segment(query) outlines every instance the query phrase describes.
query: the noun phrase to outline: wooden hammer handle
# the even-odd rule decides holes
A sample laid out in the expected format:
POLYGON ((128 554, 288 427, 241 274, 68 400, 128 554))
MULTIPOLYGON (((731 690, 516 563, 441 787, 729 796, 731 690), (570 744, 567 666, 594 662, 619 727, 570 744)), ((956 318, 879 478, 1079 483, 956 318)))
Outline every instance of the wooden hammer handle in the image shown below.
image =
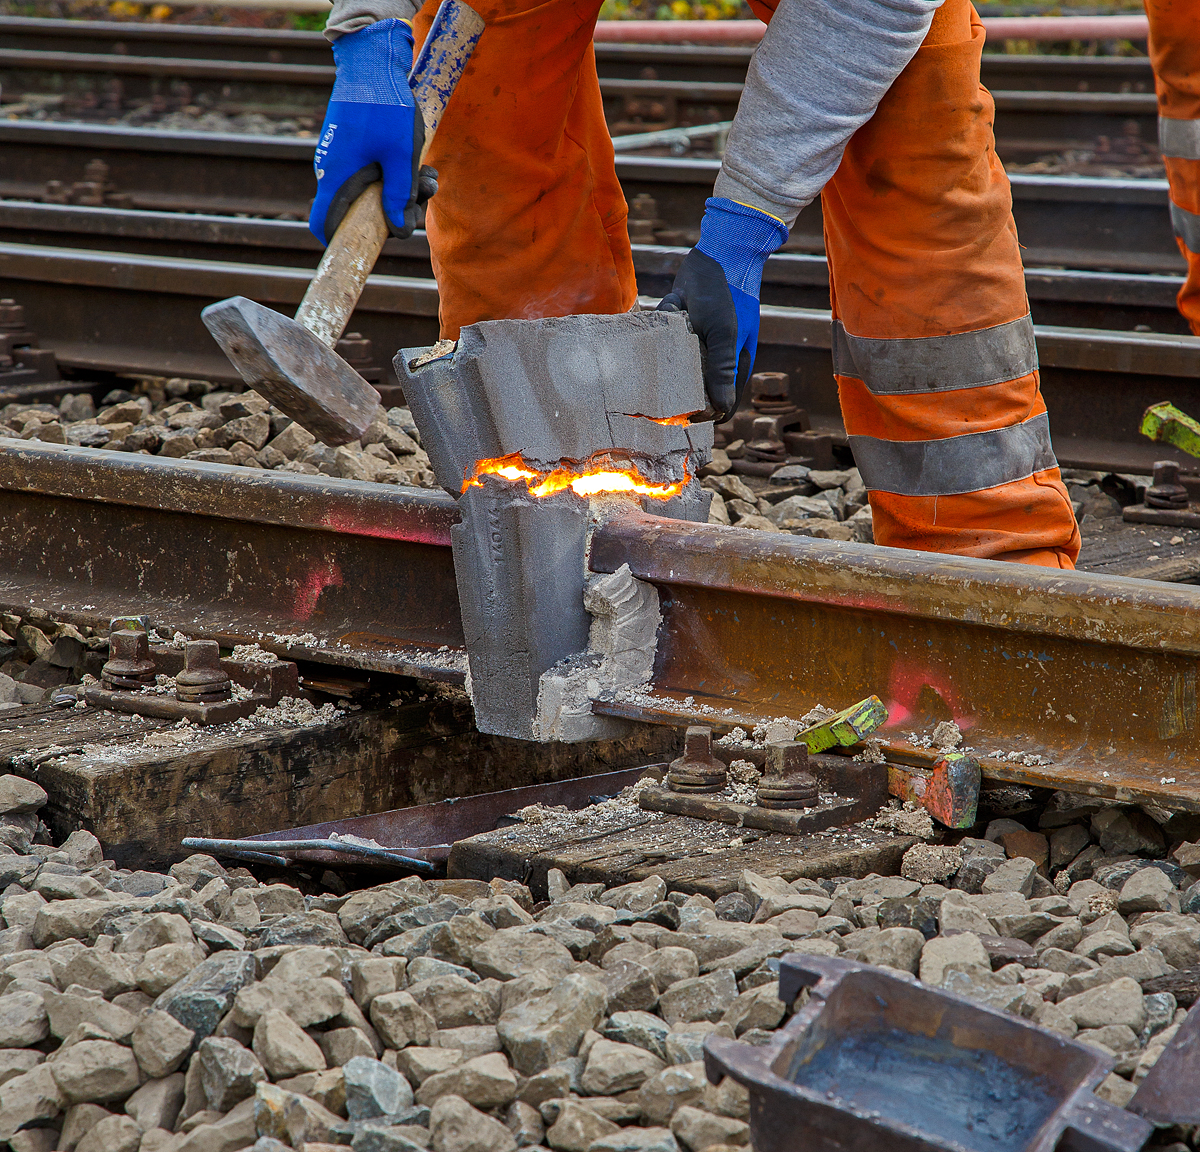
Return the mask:
MULTIPOLYGON (((370 184, 350 206, 325 250, 315 274, 294 318, 328 346, 333 347, 346 328, 389 233, 382 206, 382 182, 370 184)), ((450 98, 484 26, 481 16, 460 0, 443 0, 408 79, 425 127, 424 157, 450 98)))

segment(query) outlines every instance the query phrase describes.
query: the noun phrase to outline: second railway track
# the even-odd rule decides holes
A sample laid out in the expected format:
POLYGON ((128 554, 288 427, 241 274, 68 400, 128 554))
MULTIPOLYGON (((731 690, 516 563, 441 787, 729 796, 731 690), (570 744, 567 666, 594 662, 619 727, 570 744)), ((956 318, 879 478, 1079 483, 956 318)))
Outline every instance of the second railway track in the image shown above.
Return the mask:
MULTIPOLYGON (((313 193, 312 140, 23 121, 0 121, 0 198, 29 200, 58 199, 68 202, 166 211, 304 219, 313 193)), ((1185 271, 1170 225, 1166 180, 1128 180, 1015 174, 1012 178, 1014 210, 1028 265, 1176 275, 1185 271)), ((617 156, 617 172, 631 206, 631 224, 642 224, 641 233, 670 244, 691 244, 720 163, 715 159, 617 156)), ((819 200, 802 212, 792 231, 788 250, 814 254, 824 251, 819 200)))
MULTIPOLYGON (((234 382, 234 374, 200 322, 200 309, 218 299, 243 294, 289 313, 307 286, 315 256, 301 225, 282 222, 193 218, 99 209, 68 209, 57 233, 58 245, 0 242, 0 294, 24 304, 30 326, 75 378, 111 380, 114 374, 149 374, 234 382), (241 260, 172 255, 180 251, 242 256, 241 260), (294 261, 290 264, 247 262, 247 255, 294 261), (73 237, 88 247, 62 246, 73 237)), ((1161 449, 1137 436, 1141 412, 1149 401, 1169 398, 1192 411, 1200 408, 1200 338, 1167 332, 1135 332, 1042 323, 1036 326, 1043 384, 1060 459, 1068 466, 1147 473, 1161 449)), ((437 337, 438 287, 422 272, 427 256, 420 236, 404 243, 390 242, 381 266, 410 274, 373 274, 349 327, 373 342, 376 363, 389 383, 389 359, 397 348, 431 344, 437 337)), ((796 400, 808 408, 815 427, 840 438, 839 407, 832 373, 829 312, 821 307, 769 303, 764 307, 757 368, 790 372, 796 400)), ((1173 279, 1032 270, 1028 276, 1038 315, 1055 315, 1053 308, 1115 313, 1136 309, 1165 316, 1178 283, 1173 279)), ((766 299, 822 301, 823 260, 801 254, 777 258, 768 266, 766 299)), ((640 245, 634 252, 640 283, 647 293, 659 294, 684 250, 640 245)), ((44 205, 11 205, 29 228, 47 222, 44 205)))
MULTIPOLYGON (((225 112, 320 117, 333 85, 334 66, 109 55, 0 48, 0 83, 19 100, 28 93, 62 95, 70 111, 88 118, 114 116, 161 101, 155 112, 166 112, 170 106, 200 105, 225 112)), ((1005 160, 1026 160, 1042 153, 1091 147, 1101 137, 1135 136, 1148 143, 1156 136, 1157 106, 1153 93, 1125 92, 993 90, 997 153, 1005 160)), ((677 80, 601 76, 600 83, 606 117, 614 133, 711 123, 733 119, 743 89, 740 82, 677 80)))
MULTIPOLYGON (((297 221, 250 219, 226 216, 10 200, 0 202, 0 243, 74 249, 89 249, 162 258, 178 257, 315 270, 321 248, 304 223, 297 221)), ((1025 272, 1034 321, 1053 325, 1186 334, 1187 326, 1176 310, 1175 297, 1184 281, 1181 275, 1091 271, 1072 268, 1030 267, 1025 272)), ((763 301, 775 306, 828 308, 828 267, 823 254, 784 251, 768 259, 763 282, 763 301)), ((634 259, 640 291, 648 295, 665 294, 688 248, 681 245, 634 243, 634 259)), ((420 230, 410 240, 388 240, 374 270, 380 274, 432 279, 428 242, 420 230)))
MULTIPOLYGON (((92 120, 117 118, 136 109, 155 116, 187 104, 233 113, 252 112, 319 120, 335 75, 327 43, 320 33, 123 24, 0 17, 0 81, 8 101, 20 104, 25 95, 56 98, 71 117, 92 120)), ((1099 138, 1139 140, 1133 149, 1153 159, 1157 111, 1149 62, 1144 58, 1052 58, 986 54, 982 78, 995 97, 997 150, 1006 161, 1024 161, 1049 152, 1093 147, 1099 138)), ((730 120, 736 110, 750 55, 749 48, 707 48, 699 46, 599 44, 596 48, 606 115, 614 133, 730 120)))
MULTIPOLYGON (((32 51, 219 61, 318 66, 330 64, 329 44, 321 32, 3 16, 0 20, 0 47, 32 51)), ((1153 93, 1155 84, 1147 57, 1117 57, 1018 55, 997 52, 983 56, 983 80, 990 88, 1035 91, 1153 93)), ((752 48, 679 44, 597 43, 594 48, 601 77, 743 83, 752 48)))

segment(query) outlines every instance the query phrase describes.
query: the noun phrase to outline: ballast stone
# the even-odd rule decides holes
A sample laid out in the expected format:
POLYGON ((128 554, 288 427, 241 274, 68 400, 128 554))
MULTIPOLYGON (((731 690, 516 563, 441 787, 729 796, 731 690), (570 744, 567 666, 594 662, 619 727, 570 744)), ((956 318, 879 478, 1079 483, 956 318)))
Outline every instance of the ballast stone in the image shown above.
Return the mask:
POLYGON ((39 1043, 49 1035, 49 1023, 42 996, 31 991, 0 995, 0 1049, 18 1049, 27 1048, 39 1043))
POLYGON ((44 789, 34 782, 11 774, 0 775, 0 814, 26 814, 36 812, 47 803, 48 796, 44 789))
POLYGON ((101 1120, 87 1132, 75 1147, 75 1152, 137 1152, 141 1145, 142 1128, 131 1116, 112 1115, 101 1120))
POLYGON ((132 1032, 131 1043, 135 1058, 145 1074, 152 1078, 165 1077, 181 1067, 195 1040, 195 1032, 181 1024, 171 1015, 160 1010, 150 1009, 138 1021, 132 1032))
POLYGON ((587 975, 571 974, 565 976, 546 994, 522 1002, 503 1012, 497 1026, 500 1039, 516 1070, 526 1076, 534 1076, 562 1060, 575 1055, 586 1032, 596 1027, 602 1018, 607 1002, 607 994, 602 984, 587 975))
POLYGON ((230 1037, 208 1037, 200 1043, 195 1058, 199 1063, 200 1081, 210 1108, 222 1112, 229 1111, 234 1105, 254 1094, 256 1084, 266 1078, 266 1073, 255 1054, 230 1037))
POLYGON ((516 1140, 505 1125, 476 1109, 460 1097, 448 1094, 440 1098, 433 1106, 430 1113, 430 1130, 433 1146, 440 1152, 516 1152, 516 1140))
POLYGON ((154 1003, 155 1009, 165 1011, 201 1038, 212 1035, 221 1019, 230 1009, 238 992, 256 979, 256 964, 253 956, 243 952, 223 952, 210 957, 195 967, 190 973, 160 995, 154 1003))
POLYGON ((114 1042, 102 1040, 83 1040, 57 1052, 48 1063, 55 1081, 66 1100, 72 1103, 101 1102, 125 1098, 139 1086, 139 1069, 131 1050, 114 1042))

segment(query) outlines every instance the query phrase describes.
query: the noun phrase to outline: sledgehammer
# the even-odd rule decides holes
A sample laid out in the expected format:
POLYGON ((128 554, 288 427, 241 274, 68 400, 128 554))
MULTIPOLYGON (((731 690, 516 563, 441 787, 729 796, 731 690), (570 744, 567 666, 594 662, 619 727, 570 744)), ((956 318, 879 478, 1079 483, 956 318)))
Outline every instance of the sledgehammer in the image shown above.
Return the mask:
MULTIPOLYGON (((371 184, 350 207, 329 243, 293 320, 239 295, 203 309, 203 322, 245 382, 329 446, 336 446, 362 437, 379 406, 379 396, 372 386, 332 350, 349 320, 389 233, 381 202, 382 183, 371 184)), ((424 122, 427 147, 485 24, 476 12, 459 0, 443 0, 408 80, 424 122)))

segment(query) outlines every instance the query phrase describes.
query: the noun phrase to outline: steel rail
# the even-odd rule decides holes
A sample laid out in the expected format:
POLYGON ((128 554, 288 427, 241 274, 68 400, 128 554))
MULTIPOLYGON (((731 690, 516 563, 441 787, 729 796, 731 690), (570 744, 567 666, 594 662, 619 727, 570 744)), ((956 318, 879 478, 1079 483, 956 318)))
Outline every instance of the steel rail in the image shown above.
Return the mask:
MULTIPOLYGON (((232 295, 244 295, 292 312, 308 288, 312 269, 9 244, 0 246, 0 294, 21 297, 29 323, 45 345, 54 348, 61 364, 84 372, 138 372, 236 383, 239 379, 198 318, 201 307, 232 295)), ((428 279, 377 275, 370 278, 351 323, 389 359, 395 347, 431 344, 438 338, 436 283, 428 279)))
MULTIPOLYGON (((218 299, 241 294, 285 310, 294 309, 307 287, 311 269, 6 243, 0 243, 0 294, 22 301, 31 327, 67 368, 80 372, 129 372, 238 382, 235 374, 200 322, 200 308, 218 299)), ((1200 337, 1036 325, 1043 391, 1050 411, 1056 449, 1064 465, 1148 473, 1161 450, 1138 435, 1141 413, 1148 403, 1169 397, 1186 409, 1200 407, 1200 337)), ((757 368, 791 372, 797 399, 828 429, 837 430, 839 407, 832 373, 830 315, 827 309, 763 306, 757 368)), ((437 289, 433 280, 373 274, 350 324, 374 343, 387 383, 394 383, 389 362, 393 349, 429 344, 437 338, 437 289)))
MULTIPOLYGON (((111 190, 127 197, 130 206, 150 210, 306 218, 313 189, 311 140, 14 121, 0 121, 0 198, 41 200, 48 180, 80 181, 88 162, 98 158, 108 165, 111 190)), ((1186 270, 1170 225, 1167 181, 1017 175, 1011 178, 1015 217, 1028 265, 1181 275, 1186 270)), ((651 195, 661 227, 689 234, 695 232, 720 164, 715 159, 617 156, 616 169, 627 198, 651 195)), ((823 250, 823 224, 819 199, 802 211, 792 230, 788 250, 819 255, 823 250)))
MULTIPOLYGON (((591 547, 591 569, 608 573, 624 565, 659 589, 665 614, 650 694, 596 705, 601 712, 676 723, 696 718, 726 728, 879 694, 892 713, 884 738, 897 755, 921 761, 920 737, 937 721, 954 717, 990 777, 1200 810, 1200 740, 1196 727, 1196 670, 1200 652, 1200 592, 1197 588, 680 522, 634 513, 598 528, 591 547)), ((46 609, 58 618, 95 626, 134 608, 160 625, 227 644, 252 640, 294 658, 446 680, 462 680, 462 636, 447 532, 458 511, 445 494, 19 441, 0 441, 0 607, 46 609)))
MULTIPOLYGON (((34 50, 291 64, 328 65, 330 45, 321 32, 210 26, 54 19, 0 15, 0 47, 34 50)), ((1153 92, 1153 73, 1147 57, 1022 55, 987 51, 982 60, 982 82, 991 89, 1138 92, 1153 92)), ((753 48, 746 46, 619 42, 597 42, 594 48, 601 77, 640 79, 647 68, 654 69, 653 79, 672 80, 743 82, 753 48)))
MULTIPOLYGON (((188 84, 188 103, 202 96, 219 106, 231 104, 319 114, 328 98, 335 74, 332 64, 318 65, 232 61, 25 49, 0 47, 0 76, 6 88, 21 93, 96 91, 104 77, 120 78, 117 106, 156 95, 167 96, 181 81, 188 84)), ((1089 146, 1100 136, 1127 136, 1131 122, 1145 141, 1156 140, 1157 102, 1153 92, 1006 91, 994 90, 996 147, 1001 157, 1015 159, 1044 152, 1089 146)), ((743 90, 740 82, 601 77, 600 88, 609 124, 646 123, 648 128, 731 120, 743 90)))
POLYGON ((332 88, 335 68, 329 62, 319 65, 194 59, 189 58, 60 51, 46 51, 0 47, 0 72, 108 73, 116 75, 210 80, 217 84, 245 81, 303 88, 310 87, 326 92, 332 88))
POLYGON ((259 61, 266 63, 327 64, 331 50, 322 32, 217 26, 60 19, 19 16, 0 16, 0 46, 45 51, 101 52, 107 54, 169 56, 184 59, 259 61))
POLYGON ((69 449, 24 441, 0 440, 0 602, 54 607, 62 618, 99 628, 134 605, 154 622, 227 644, 255 642, 292 658, 462 683, 464 677, 463 640, 449 546, 449 528, 457 519, 457 508, 445 493, 88 449, 69 449))
MULTIPOLYGON (((990 40, 1012 39, 1030 41, 1146 40, 1148 36, 1148 19, 1143 15, 1123 16, 985 17, 982 22, 990 40)), ((727 43, 758 43, 766 26, 754 20, 698 21, 613 20, 599 22, 595 38, 599 40, 662 43, 668 42, 727 43)))
POLYGON ((1200 648, 1200 592, 1190 587, 854 544, 844 544, 631 516, 598 529, 591 548, 592 570, 610 572, 627 563, 635 576, 658 586, 665 613, 651 691, 662 703, 616 700, 595 710, 639 719, 705 718, 723 725, 802 715, 816 703, 837 704, 878 693, 892 714, 883 738, 914 759, 929 754, 911 740, 941 719, 955 719, 988 777, 1094 793, 1128 801, 1170 797, 1171 806, 1200 810, 1200 746, 1196 726, 1196 671, 1200 648))
MULTIPOLYGON (((0 203, 0 242, 91 248, 156 256, 189 257, 250 264, 271 264, 314 269, 321 249, 305 224, 291 221, 242 219, 231 217, 9 201, 0 203)), ((1176 307, 1176 296, 1185 281, 1177 276, 1028 268, 1025 279, 1035 323, 1132 331, 1141 324, 1156 332, 1187 334, 1188 330, 1176 307)), ((828 267, 824 256, 784 252, 768 259, 763 280, 763 301, 774 306, 828 308, 828 267)), ((680 246, 634 244, 633 255, 640 293, 658 297, 666 293, 688 249, 680 246)), ((378 274, 425 278, 432 277, 428 243, 421 230, 408 240, 389 240, 374 269, 378 274)))

